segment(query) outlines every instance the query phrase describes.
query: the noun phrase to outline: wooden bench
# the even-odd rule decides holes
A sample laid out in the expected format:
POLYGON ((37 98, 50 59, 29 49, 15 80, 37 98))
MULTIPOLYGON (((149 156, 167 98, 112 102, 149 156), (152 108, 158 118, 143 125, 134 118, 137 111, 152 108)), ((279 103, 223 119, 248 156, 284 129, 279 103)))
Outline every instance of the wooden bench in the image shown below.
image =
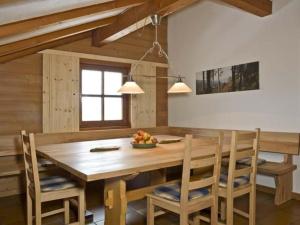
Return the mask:
MULTIPOLYGON (((293 180, 292 175, 297 166, 292 163, 292 155, 299 155, 299 133, 269 132, 262 132, 261 137, 261 151, 264 151, 283 154, 285 155, 285 160, 280 163, 268 162, 258 168, 258 173, 261 174, 274 177, 276 186, 275 203, 277 205, 287 201, 291 199, 293 180)), ((0 135, 0 197, 22 193, 23 180, 22 179, 23 163, 20 156, 21 152, 20 137, 17 135, 0 135)), ((138 130, 136 129, 116 129, 114 130, 90 131, 63 133, 41 134, 36 134, 36 139, 37 145, 41 145, 72 142, 78 141, 104 139, 122 137, 129 137, 138 130)), ((216 136, 220 130, 214 129, 191 128, 173 127, 159 127, 155 128, 145 129, 152 134, 166 134, 182 136, 189 133, 191 134, 196 133, 205 136, 216 136)), ((230 130, 225 130, 225 136, 230 134, 230 130)))
POLYGON ((292 163, 292 155, 287 155, 289 156, 284 158, 287 158, 282 162, 274 162, 268 161, 262 165, 258 166, 258 173, 264 175, 273 177, 275 181, 275 199, 274 201, 275 205, 279 205, 284 203, 291 199, 292 199, 293 181, 293 171, 297 169, 297 166, 292 163))
MULTIPOLYGON (((293 171, 297 169, 297 166, 293 164, 293 155, 299 155, 299 147, 300 133, 273 132, 262 132, 261 134, 260 151, 264 152, 268 152, 281 154, 284 156, 284 160, 281 162, 274 162, 268 161, 263 164, 258 166, 258 174, 269 176, 273 177, 275 182, 275 197, 274 201, 275 205, 279 205, 284 203, 291 199, 292 199, 293 181, 293 171)), ((187 128, 181 127, 170 127, 169 130, 172 135, 184 136, 186 134, 194 134, 196 133, 205 136, 213 136, 217 135, 220 130, 218 129, 187 128)), ((230 130, 221 130, 225 132, 225 138, 228 142, 230 140, 229 136, 231 132, 230 130)), ((268 189, 258 184, 258 189, 264 191, 268 189)))

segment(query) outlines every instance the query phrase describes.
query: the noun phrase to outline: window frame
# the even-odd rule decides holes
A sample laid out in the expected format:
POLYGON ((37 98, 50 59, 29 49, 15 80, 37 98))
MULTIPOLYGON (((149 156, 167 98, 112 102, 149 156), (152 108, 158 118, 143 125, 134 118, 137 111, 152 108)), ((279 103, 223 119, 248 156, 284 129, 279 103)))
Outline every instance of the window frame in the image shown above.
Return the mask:
MULTIPOLYGON (((79 120, 80 130, 106 129, 117 128, 126 128, 130 127, 129 111, 130 107, 130 99, 128 95, 104 95, 104 71, 115 72, 119 72, 125 75, 129 73, 129 68, 122 66, 110 64, 108 65, 100 63, 91 62, 80 62, 80 96, 79 100, 80 108, 79 113, 80 111, 79 120), (96 95, 82 94, 82 71, 83 69, 97 70, 102 71, 102 92, 100 95, 96 95), (101 97, 101 105, 102 121, 82 121, 82 97, 101 97), (105 97, 111 97, 122 98, 123 102, 123 108, 122 106, 123 114, 123 120, 114 120, 104 121, 104 101, 105 97)), ((127 80, 123 75, 123 84, 127 80)))

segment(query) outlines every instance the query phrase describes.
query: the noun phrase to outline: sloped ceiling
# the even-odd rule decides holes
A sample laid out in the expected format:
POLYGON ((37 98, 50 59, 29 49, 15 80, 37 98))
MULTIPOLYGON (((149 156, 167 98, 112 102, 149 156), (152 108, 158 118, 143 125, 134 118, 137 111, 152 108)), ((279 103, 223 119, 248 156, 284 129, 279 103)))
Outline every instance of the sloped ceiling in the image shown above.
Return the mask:
MULTIPOLYGON (((92 36, 92 45, 101 47, 102 45, 122 37, 138 29, 146 24, 147 18, 154 14, 159 14, 162 16, 166 16, 200 1, 201 0, 0 0, 0 63, 4 63, 13 59, 54 47, 62 44, 92 36)), ((219 1, 259 16, 263 16, 270 15, 272 11, 272 2, 268 0, 217 0, 219 1)))
POLYGON ((15 0, 11 1, 8 0, 1 4, 0 0, 0 24, 5 24, 13 22, 32 18, 42 16, 73 9, 91 5, 98 3, 102 3, 111 1, 113 0, 15 0))

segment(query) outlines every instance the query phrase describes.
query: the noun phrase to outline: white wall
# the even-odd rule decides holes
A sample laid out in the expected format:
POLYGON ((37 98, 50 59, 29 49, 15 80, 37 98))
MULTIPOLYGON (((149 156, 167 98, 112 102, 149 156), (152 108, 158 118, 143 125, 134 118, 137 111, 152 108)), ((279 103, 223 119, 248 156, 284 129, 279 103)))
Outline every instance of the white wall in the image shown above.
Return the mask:
MULTIPOLYGON (((192 94, 185 96, 174 96, 169 98, 169 126, 187 126, 207 128, 246 129, 262 128, 262 130, 300 132, 300 0, 273 0, 273 15, 262 18, 223 4, 208 0, 199 3, 170 17, 168 29, 168 48, 172 66, 179 72, 186 76, 186 81, 194 90, 192 94), (195 73, 199 71, 250 62, 260 61, 260 90, 229 93, 225 93, 195 96, 195 73)), ((299 169, 295 174, 294 191, 300 192, 300 174, 299 169)), ((259 177, 258 182, 267 185, 273 186, 273 180, 267 177, 259 177)), ((280 160, 279 156, 265 155, 265 157, 280 160)), ((300 168, 300 161, 298 157, 294 159, 300 168)))

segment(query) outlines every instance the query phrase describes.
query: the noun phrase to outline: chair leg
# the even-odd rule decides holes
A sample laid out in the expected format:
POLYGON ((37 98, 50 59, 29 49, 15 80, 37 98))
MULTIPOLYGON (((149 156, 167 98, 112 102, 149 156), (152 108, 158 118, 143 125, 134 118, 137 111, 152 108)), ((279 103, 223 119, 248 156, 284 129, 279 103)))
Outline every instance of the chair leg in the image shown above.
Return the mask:
POLYGON ((32 225, 33 223, 32 224, 33 217, 32 219, 33 215, 32 204, 32 200, 30 195, 27 191, 27 198, 26 196, 27 200, 27 225, 32 225))
POLYGON ((227 198, 226 201, 226 225, 233 225, 233 199, 231 198, 227 198))
POLYGON ((85 194, 83 190, 81 192, 80 190, 80 195, 78 197, 78 219, 79 225, 85 225, 85 196, 84 198, 85 194))
POLYGON ((147 197, 147 225, 154 225, 154 207, 151 197, 147 197))
POLYGON ((41 208, 41 202, 39 201, 35 201, 35 225, 41 225, 42 220, 42 216, 41 213, 42 215, 41 208))
POLYGON ((188 225, 188 214, 184 212, 180 213, 180 225, 188 225))
POLYGON ((64 220, 65 224, 69 224, 70 222, 70 203, 68 199, 64 199, 64 211, 65 209, 64 214, 64 220))
POLYGON ((200 216, 200 212, 196 212, 193 218, 193 225, 200 225, 201 223, 200 216))
POLYGON ((251 190, 250 194, 249 195, 249 225, 255 225, 256 223, 256 190, 251 190))
POLYGON ((211 225, 218 224, 218 197, 214 197, 214 201, 211 208, 211 225))
POLYGON ((226 201, 225 203, 226 199, 221 199, 220 206, 220 216, 222 221, 225 221, 226 219, 226 201))

